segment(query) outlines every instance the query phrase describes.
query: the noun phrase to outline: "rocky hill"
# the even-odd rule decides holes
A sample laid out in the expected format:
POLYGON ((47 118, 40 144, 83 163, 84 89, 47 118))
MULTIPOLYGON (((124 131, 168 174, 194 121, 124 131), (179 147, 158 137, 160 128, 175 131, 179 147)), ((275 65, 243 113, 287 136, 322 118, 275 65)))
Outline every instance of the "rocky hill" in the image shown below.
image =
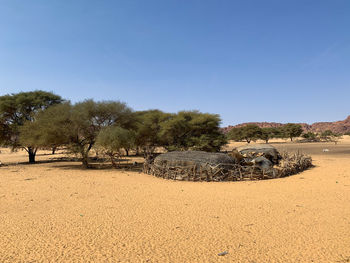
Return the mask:
MULTIPOLYGON (((326 130, 330 130, 334 132, 334 133, 338 133, 343 134, 347 132, 350 132, 350 116, 348 116, 345 120, 333 122, 318 122, 311 124, 302 123, 298 123, 296 124, 300 124, 303 128, 305 132, 311 131, 312 132, 322 132, 326 130)), ((262 128, 276 127, 280 127, 284 125, 285 124, 280 123, 270 122, 250 122, 248 123, 244 123, 233 126, 229 126, 222 129, 224 133, 226 133, 231 129, 236 127, 240 127, 244 126, 248 124, 253 124, 257 125, 262 128)))

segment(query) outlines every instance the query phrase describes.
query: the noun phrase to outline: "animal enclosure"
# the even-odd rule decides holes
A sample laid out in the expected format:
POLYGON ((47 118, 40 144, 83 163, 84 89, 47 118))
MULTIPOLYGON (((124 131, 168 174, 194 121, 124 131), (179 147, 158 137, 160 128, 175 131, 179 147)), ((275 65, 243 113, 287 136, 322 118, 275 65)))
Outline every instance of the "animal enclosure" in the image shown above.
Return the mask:
POLYGON ((248 180, 269 179, 287 176, 298 173, 312 166, 312 161, 311 157, 298 153, 294 154, 286 153, 282 153, 282 160, 270 167, 267 167, 258 162, 262 158, 266 159, 262 154, 257 156, 256 152, 250 153, 246 151, 243 159, 240 161, 224 153, 211 153, 199 151, 188 151, 182 152, 176 151, 162 154, 158 156, 153 160, 146 161, 144 165, 144 172, 162 178, 176 180, 199 181, 237 181, 248 180))

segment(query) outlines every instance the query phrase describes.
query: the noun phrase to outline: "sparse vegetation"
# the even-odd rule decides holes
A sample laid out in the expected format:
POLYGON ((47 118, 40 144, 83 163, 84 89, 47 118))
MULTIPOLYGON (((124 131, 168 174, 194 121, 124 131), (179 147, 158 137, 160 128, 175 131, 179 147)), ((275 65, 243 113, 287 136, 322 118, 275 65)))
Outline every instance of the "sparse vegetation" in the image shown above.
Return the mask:
MULTIPOLYGON (((35 162, 35 156, 38 149, 51 149, 54 154, 56 147, 64 147, 81 158, 83 167, 89 167, 89 154, 92 149, 109 157, 113 165, 117 166, 115 160, 119 160, 124 153, 128 154, 131 149, 137 154, 141 152, 147 158, 153 155, 157 148, 162 148, 168 151, 181 151, 192 150, 212 152, 218 152, 228 139, 250 143, 259 139, 268 143, 271 138, 290 138, 291 141, 302 134, 302 129, 300 125, 290 123, 277 128, 262 128, 253 124, 231 129, 227 136, 222 133, 219 126, 221 121, 219 115, 199 112, 200 111, 181 111, 177 113, 166 113, 159 110, 152 110, 135 112, 124 103, 117 101, 108 101, 96 102, 92 100, 88 100, 74 104, 65 101, 59 96, 49 92, 38 91, 7 95, 0 97, 0 141, 1 145, 25 149, 28 153, 30 163, 35 162)), ((305 141, 331 141, 336 143, 341 136, 330 131, 326 131, 320 134, 309 132, 302 135, 305 141)))
POLYGON ((311 142, 315 142, 319 140, 318 138, 318 134, 312 132, 308 132, 303 134, 302 133, 302 137, 306 140, 304 141, 311 142))
POLYGON ((157 110, 135 112, 124 103, 117 101, 108 101, 96 102, 92 100, 88 100, 74 104, 63 102, 62 98, 54 94, 40 91, 8 95, 0 97, 0 145, 10 146, 14 149, 21 147, 27 150, 30 162, 35 162, 35 155, 38 149, 53 149, 53 153, 57 147, 64 147, 81 158, 83 167, 89 167, 89 153, 94 146, 97 152, 102 152, 111 158, 112 164, 116 166, 115 158, 120 158, 125 150, 127 154, 132 148, 137 154, 140 150, 147 156, 151 155, 158 147, 162 147, 170 151, 175 150, 202 150, 215 152, 220 150, 221 146, 226 144, 226 137, 221 132, 219 127, 221 120, 219 116, 214 114, 202 113, 198 111, 183 111, 176 114, 167 113, 157 110))
POLYGON ((330 130, 327 130, 321 133, 314 133, 312 132, 304 133, 302 136, 304 139, 299 142, 333 142, 336 144, 341 138, 341 134, 334 133, 330 130))
POLYGON ((261 128, 258 126, 253 124, 249 124, 241 127, 232 128, 227 135, 227 138, 236 141, 245 141, 248 143, 252 142, 250 141, 255 141, 259 139, 265 141, 267 144, 271 138, 284 138, 286 137, 285 132, 282 127, 261 128))

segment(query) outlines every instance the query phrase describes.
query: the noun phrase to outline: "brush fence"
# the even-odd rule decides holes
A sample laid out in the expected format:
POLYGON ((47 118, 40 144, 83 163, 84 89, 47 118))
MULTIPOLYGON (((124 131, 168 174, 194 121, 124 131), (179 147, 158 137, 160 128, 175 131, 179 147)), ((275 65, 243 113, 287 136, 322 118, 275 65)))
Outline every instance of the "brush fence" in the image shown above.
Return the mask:
POLYGON ((175 180, 196 181, 239 181, 246 180, 269 179, 287 176, 298 173, 312 166, 312 162, 310 157, 300 154, 293 154, 283 153, 284 158, 279 164, 270 169, 264 169, 252 163, 239 163, 229 155, 221 153, 212 153, 193 151, 185 152, 171 152, 159 155, 152 161, 145 162, 144 167, 144 172, 162 178, 175 180))

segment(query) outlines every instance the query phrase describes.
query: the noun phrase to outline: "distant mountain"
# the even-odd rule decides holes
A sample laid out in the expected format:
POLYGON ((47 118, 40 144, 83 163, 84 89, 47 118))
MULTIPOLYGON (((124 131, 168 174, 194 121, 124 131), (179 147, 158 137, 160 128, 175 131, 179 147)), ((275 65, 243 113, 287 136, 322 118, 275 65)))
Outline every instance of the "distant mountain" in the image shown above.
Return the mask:
MULTIPOLYGON (((335 133, 339 133, 343 134, 347 132, 350 132, 350 116, 348 116, 345 120, 341 121, 331 122, 317 122, 310 125, 311 124, 302 123, 298 123, 296 124, 300 124, 305 132, 322 132, 326 130, 330 130, 335 133)), ((241 127, 249 124, 253 124, 257 125, 262 128, 279 127, 283 126, 285 124, 280 123, 270 122, 247 122, 249 123, 244 123, 233 126, 230 125, 230 126, 222 128, 223 132, 225 133, 229 132, 232 128, 241 127)))

